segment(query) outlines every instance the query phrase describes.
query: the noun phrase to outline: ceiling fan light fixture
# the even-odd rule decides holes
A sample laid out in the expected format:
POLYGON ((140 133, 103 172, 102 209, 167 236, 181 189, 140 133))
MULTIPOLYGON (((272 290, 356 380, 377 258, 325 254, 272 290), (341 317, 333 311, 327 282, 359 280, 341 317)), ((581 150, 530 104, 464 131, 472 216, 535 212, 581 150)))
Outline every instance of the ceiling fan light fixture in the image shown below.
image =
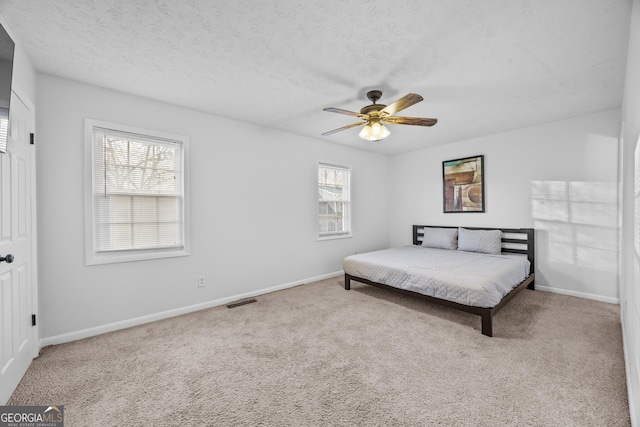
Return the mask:
POLYGON ((417 103, 423 100, 422 96, 412 93, 408 94, 389 105, 376 104, 383 93, 378 90, 372 90, 367 93, 367 98, 373 103, 362 108, 359 113, 357 112, 332 107, 323 109, 324 111, 348 115, 357 117, 362 120, 321 134, 327 136, 342 131, 356 127, 364 126, 359 134, 360 138, 373 142, 381 140, 389 136, 390 132, 382 123, 419 126, 432 126, 437 123, 437 119, 433 118, 408 117, 395 115, 396 113, 417 103))
POLYGON ((379 119, 375 119, 369 121, 361 131, 359 134, 359 137, 365 140, 372 141, 378 141, 387 137, 390 135, 390 131, 381 123, 379 119))

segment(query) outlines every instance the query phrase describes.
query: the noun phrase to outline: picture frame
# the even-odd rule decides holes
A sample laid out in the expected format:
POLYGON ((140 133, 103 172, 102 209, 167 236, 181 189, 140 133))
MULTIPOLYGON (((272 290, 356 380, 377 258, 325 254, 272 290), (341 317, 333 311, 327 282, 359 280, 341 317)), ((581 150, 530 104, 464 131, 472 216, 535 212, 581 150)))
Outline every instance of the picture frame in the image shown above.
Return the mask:
POLYGON ((458 159, 443 161, 443 213, 485 212, 484 160, 484 155, 477 155, 458 159))

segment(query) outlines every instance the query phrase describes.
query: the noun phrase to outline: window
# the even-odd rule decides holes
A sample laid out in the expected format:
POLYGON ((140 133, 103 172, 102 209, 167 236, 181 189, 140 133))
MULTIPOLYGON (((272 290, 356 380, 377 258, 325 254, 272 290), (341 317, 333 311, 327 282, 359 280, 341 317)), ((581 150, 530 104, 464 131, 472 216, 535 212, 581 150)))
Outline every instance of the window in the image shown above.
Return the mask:
POLYGON ((323 163, 319 163, 318 169, 319 231, 319 240, 335 238, 351 237, 351 227, 350 176, 350 168, 348 167, 334 165, 323 163))
POLYGON ((6 108, 0 107, 0 153, 7 153, 7 143, 9 135, 9 110, 6 108))
POLYGON ((188 138, 87 119, 85 123, 86 169, 85 173, 86 235, 86 264, 99 264, 188 255, 188 230, 185 212, 186 206, 185 163, 188 146, 188 138))

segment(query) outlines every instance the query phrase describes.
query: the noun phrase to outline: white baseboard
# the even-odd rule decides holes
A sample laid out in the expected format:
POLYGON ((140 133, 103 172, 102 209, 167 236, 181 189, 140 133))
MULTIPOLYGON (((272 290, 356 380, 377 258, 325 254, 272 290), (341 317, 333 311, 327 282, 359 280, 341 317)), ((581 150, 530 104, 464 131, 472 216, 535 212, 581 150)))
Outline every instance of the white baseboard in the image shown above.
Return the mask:
POLYGON ((568 290, 546 286, 539 285, 535 284, 535 289, 538 290, 566 295, 605 302, 619 305, 620 303, 619 298, 609 297, 593 294, 575 291, 568 290))
POLYGON ((40 349, 46 346, 60 344, 90 337, 139 325, 185 314, 196 311, 226 304, 238 300, 257 296, 297 286, 338 276, 345 273, 341 271, 304 279, 267 288, 222 298, 193 305, 139 317, 86 329, 44 338, 40 339, 39 344, 40 349))

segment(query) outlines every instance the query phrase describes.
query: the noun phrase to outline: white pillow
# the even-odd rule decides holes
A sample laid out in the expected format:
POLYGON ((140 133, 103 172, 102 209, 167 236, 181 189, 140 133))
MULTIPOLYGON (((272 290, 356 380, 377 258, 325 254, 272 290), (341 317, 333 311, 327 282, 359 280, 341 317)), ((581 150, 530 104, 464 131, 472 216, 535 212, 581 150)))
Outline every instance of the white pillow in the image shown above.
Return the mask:
POLYGON ((458 238, 458 230, 455 228, 429 228, 425 227, 422 244, 423 247, 446 249, 456 250, 458 244, 457 240, 458 238))
POLYGON ((502 250, 501 245, 502 231, 498 230, 471 230, 460 227, 458 231, 458 250, 471 252, 475 252, 489 254, 501 254, 502 250))

